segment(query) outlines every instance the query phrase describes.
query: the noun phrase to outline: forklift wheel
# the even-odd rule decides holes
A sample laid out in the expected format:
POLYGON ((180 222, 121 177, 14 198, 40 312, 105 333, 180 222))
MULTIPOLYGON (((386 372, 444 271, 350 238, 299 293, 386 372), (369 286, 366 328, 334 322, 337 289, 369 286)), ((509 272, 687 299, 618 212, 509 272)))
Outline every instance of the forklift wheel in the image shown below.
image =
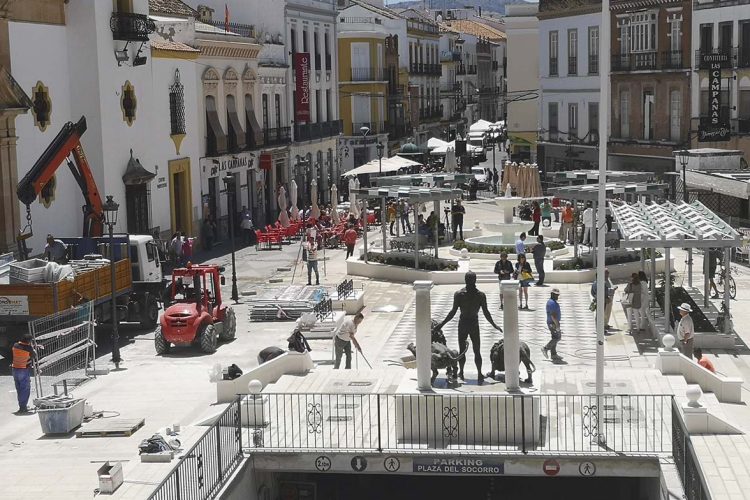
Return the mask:
POLYGON ((199 329, 200 342, 201 350, 206 353, 211 354, 215 352, 217 348, 217 338, 213 324, 205 324, 199 329))

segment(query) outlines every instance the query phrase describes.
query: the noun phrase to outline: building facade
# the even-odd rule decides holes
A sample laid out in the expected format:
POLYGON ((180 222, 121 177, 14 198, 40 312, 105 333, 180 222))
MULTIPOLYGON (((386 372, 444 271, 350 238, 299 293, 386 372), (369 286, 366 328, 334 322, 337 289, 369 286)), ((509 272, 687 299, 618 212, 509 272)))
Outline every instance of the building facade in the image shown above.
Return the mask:
POLYGON ((631 2, 616 0, 611 3, 611 130, 609 144, 610 169, 642 169, 645 158, 656 174, 674 169, 673 150, 687 146, 690 128, 690 76, 691 68, 690 47, 690 29, 692 18, 692 4, 688 1, 663 1, 648 0, 635 7, 631 2))
POLYGON ((750 1, 725 1, 697 0, 693 2, 692 43, 691 49, 693 70, 691 77, 691 130, 698 131, 706 128, 706 122, 710 119, 709 102, 709 71, 705 64, 700 63, 704 55, 722 54, 727 56, 727 62, 722 69, 719 109, 720 121, 729 128, 729 134, 722 142, 700 137, 700 132, 690 134, 691 146, 739 150, 743 152, 745 159, 750 159, 750 1))
POLYGON ((597 1, 581 2, 575 9, 562 2, 541 0, 539 10, 539 111, 540 141, 537 145, 537 162, 545 172, 565 170, 598 168, 598 140, 600 89, 599 72, 599 32, 601 20, 601 3, 597 1))
POLYGON ((535 3, 507 5, 505 22, 507 41, 507 129, 511 147, 510 153, 513 160, 536 161, 536 146, 539 126, 538 121, 538 92, 533 91, 539 87, 539 41, 537 12, 539 5, 535 3))

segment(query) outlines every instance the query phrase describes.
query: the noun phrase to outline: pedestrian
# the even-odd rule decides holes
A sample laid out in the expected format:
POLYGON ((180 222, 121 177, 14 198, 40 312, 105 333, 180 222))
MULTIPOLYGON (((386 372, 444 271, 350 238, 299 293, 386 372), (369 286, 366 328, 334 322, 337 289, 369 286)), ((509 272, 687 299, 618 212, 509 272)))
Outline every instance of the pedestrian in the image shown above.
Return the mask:
POLYGON ((641 283, 641 305, 640 316, 641 322, 639 326, 639 330, 645 330, 649 320, 650 295, 648 277, 644 271, 639 271, 638 275, 641 283))
POLYGON ((494 269, 494 273, 498 275, 499 282, 500 286, 500 296, 501 302, 500 309, 502 310, 504 307, 503 300, 502 285, 501 285, 503 281, 512 279, 512 276, 514 272, 513 264, 508 260, 508 256, 506 252, 502 252, 500 258, 496 263, 494 269))
POLYGON ((541 218, 543 227, 551 227, 551 223, 552 207, 549 202, 548 198, 544 198, 540 208, 541 208, 541 218), (544 221, 547 221, 548 224, 544 225, 544 221))
POLYGON ((308 274, 308 281, 307 285, 311 285, 311 280, 313 270, 314 271, 316 279, 315 285, 319 285, 318 257, 319 243, 318 238, 309 238, 307 244, 307 253, 306 251, 308 274))
POLYGON ((626 286, 624 290, 626 296, 623 300, 626 310, 626 315, 630 329, 631 334, 640 329, 640 325, 643 324, 641 317, 642 300, 641 283, 638 273, 632 273, 631 280, 626 286))
POLYGON ((519 296, 519 310, 524 309, 528 310, 528 288, 533 278, 531 267, 526 258, 525 254, 519 254, 517 263, 515 265, 515 274, 514 278, 520 281, 519 296), (523 305, 523 299, 525 296, 526 302, 525 308, 523 305))
POLYGON ((526 250, 525 245, 525 241, 527 236, 525 232, 523 232, 519 235, 519 239, 516 241, 515 246, 516 252, 518 256, 525 254, 526 250))
MULTIPOLYGON (((611 329, 609 322, 611 315, 612 305, 612 301, 614 294, 618 287, 613 287, 609 279, 609 272, 608 268, 605 268, 605 276, 604 280, 605 290, 605 307, 604 311, 605 325, 605 329, 611 329)), ((596 303, 597 291, 597 279, 595 278, 592 284, 590 292, 593 298, 593 302, 596 303)))
POLYGON ((715 249, 709 249, 706 254, 709 261, 709 276, 710 290, 713 290, 714 294, 710 297, 716 299, 720 297, 718 289, 716 285, 715 280, 717 265, 718 255, 716 255, 721 253, 715 249))
POLYGON ((691 359, 692 359, 693 353, 694 336, 695 334, 694 325, 691 315, 692 309, 690 305, 686 303, 682 303, 678 308, 681 318, 677 326, 677 335, 680 342, 680 349, 684 355, 691 359))
POLYGON ((702 348, 695 348, 693 352, 695 357, 697 360, 698 364, 712 373, 716 373, 715 367, 711 361, 707 357, 703 357, 702 348))
POLYGON ((542 348, 542 352, 545 358, 549 358, 550 353, 553 361, 559 361, 562 359, 558 354, 555 347, 561 338, 561 330, 560 326, 561 316, 561 309, 558 301, 560 293, 559 288, 553 288, 546 305, 546 317, 547 325, 550 331, 551 337, 550 341, 542 348))
POLYGON ((453 227, 453 240, 455 241, 458 233, 460 236, 460 240, 464 240, 463 229, 463 223, 465 211, 465 208, 462 204, 460 199, 457 199, 451 208, 451 223, 453 227))
POLYGON ((173 267, 178 267, 182 265, 182 248, 183 244, 182 237, 182 233, 178 230, 173 236, 170 243, 170 252, 172 256, 173 262, 173 267))
POLYGON ((539 236, 539 229, 541 221, 541 208, 538 202, 534 201, 532 204, 532 216, 533 226, 527 234, 534 236, 539 236))
POLYGON ((22 339, 15 343, 12 348, 12 371, 17 397, 19 408, 17 412, 19 414, 27 413, 31 387, 31 375, 32 363, 36 361, 36 354, 34 349, 31 344, 32 338, 31 334, 27 333, 23 335, 22 339))
POLYGON ((252 219, 251 212, 243 205, 241 215, 241 221, 240 226, 243 233, 244 239, 246 245, 252 245, 255 239, 254 234, 254 225, 252 219))
POLYGON ((532 249, 532 253, 536 270, 538 277, 535 286, 544 286, 545 273, 544 268, 544 261, 546 253, 546 246, 543 235, 537 235, 537 244, 532 249))
POLYGON ((351 346, 353 342, 356 349, 361 353, 362 349, 355 336, 359 325, 363 321, 364 317, 362 313, 357 313, 352 319, 346 318, 342 323, 339 329, 334 336, 335 358, 334 369, 339 369, 341 361, 342 355, 346 354, 345 369, 351 369, 352 350, 351 346))
POLYGON ((591 246, 593 242, 592 237, 592 231, 594 224, 594 213, 591 202, 587 202, 587 206, 582 215, 583 228, 583 232, 581 240, 584 245, 591 246))
MULTIPOLYGON (((551 204, 555 219, 554 222, 560 222, 561 209, 560 206, 560 199, 556 197, 553 197, 551 204)), ((562 239, 561 237, 558 239, 562 239)))
POLYGON ((574 229, 574 224, 575 214, 571 202, 567 202, 565 208, 563 209, 561 218, 562 222, 559 235, 559 239, 565 243, 573 244, 574 236, 573 237, 574 229))
POLYGON ((401 219, 402 231, 404 235, 407 234, 407 229, 410 234, 412 230, 409 218, 410 210, 410 206, 407 201, 401 200, 402 206, 401 215, 401 219))
POLYGON ((47 234, 46 243, 44 250, 44 257, 46 260, 60 264, 65 264, 67 261, 67 247, 65 243, 58 239, 55 239, 52 234, 47 234))
POLYGON ((182 240, 182 254, 184 262, 188 262, 192 259, 193 251, 193 238, 189 238, 183 235, 182 240))
POLYGON ((353 255, 356 242, 357 238, 357 233, 353 226, 349 225, 347 230, 345 232, 343 237, 346 248, 346 255, 345 259, 347 259, 353 255))
POLYGON ((396 224, 396 220, 397 212, 395 204, 392 202, 388 204, 386 211, 387 215, 387 220, 389 224, 389 231, 391 236, 395 236, 394 229, 394 225, 396 224))

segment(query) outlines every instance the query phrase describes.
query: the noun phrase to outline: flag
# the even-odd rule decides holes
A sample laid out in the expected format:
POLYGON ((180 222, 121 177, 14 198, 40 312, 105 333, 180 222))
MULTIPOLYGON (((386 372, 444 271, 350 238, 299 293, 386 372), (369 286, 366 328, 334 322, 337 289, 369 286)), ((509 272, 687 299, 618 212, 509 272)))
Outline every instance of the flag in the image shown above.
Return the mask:
POLYGON ((230 17, 229 10, 227 4, 225 4, 225 23, 224 21, 225 32, 228 32, 229 30, 230 17))

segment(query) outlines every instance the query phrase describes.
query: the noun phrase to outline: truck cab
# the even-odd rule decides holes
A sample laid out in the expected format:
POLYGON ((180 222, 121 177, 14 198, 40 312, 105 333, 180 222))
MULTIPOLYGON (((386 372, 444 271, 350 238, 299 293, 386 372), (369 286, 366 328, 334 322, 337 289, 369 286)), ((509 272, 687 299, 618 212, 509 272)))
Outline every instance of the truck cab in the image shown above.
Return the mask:
POLYGON ((151 236, 145 235, 129 235, 129 255, 131 264, 133 283, 150 283, 155 282, 162 283, 163 275, 157 245, 151 236))

